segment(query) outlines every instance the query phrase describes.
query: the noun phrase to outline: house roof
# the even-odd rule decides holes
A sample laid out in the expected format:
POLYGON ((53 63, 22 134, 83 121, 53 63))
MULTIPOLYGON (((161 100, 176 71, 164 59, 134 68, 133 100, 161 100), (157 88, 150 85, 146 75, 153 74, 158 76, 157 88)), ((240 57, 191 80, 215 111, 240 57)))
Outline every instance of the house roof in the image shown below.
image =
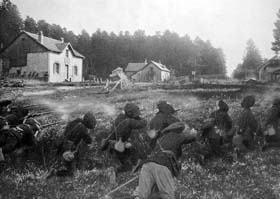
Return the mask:
POLYGON ((143 62, 145 63, 128 63, 127 68, 126 66, 125 72, 136 72, 142 69, 147 63, 143 62))
POLYGON ((161 70, 164 71, 170 72, 170 71, 169 68, 168 70, 166 66, 160 63, 154 62, 156 61, 151 61, 151 63, 152 63, 161 70))
POLYGON ((158 69, 159 67, 159 70, 163 71, 170 72, 169 68, 168 70, 166 66, 160 63, 158 63, 154 61, 150 61, 149 63, 145 64, 146 65, 137 71, 132 71, 134 72, 130 75, 131 77, 136 74, 137 74, 137 73, 145 68, 151 63, 157 67, 158 69))
POLYGON ((276 55, 274 56, 270 59, 268 60, 259 67, 258 70, 264 69, 268 66, 274 61, 276 60, 280 61, 280 57, 276 55))
POLYGON ((148 65, 151 63, 155 65, 158 68, 163 71, 171 72, 170 71, 165 65, 164 65, 160 63, 158 63, 154 61, 150 61, 149 63, 128 63, 127 68, 126 66, 125 72, 133 72, 133 74, 137 73, 137 72, 142 70, 148 65))
MULTIPOLYGON (((57 53, 61 53, 68 45, 72 51, 74 56, 82 58, 86 58, 78 52, 72 47, 70 43, 62 43, 62 41, 58 40, 48 37, 44 36, 43 41, 43 43, 40 43, 39 39, 39 35, 37 34, 31 33, 26 31, 22 31, 11 43, 13 43, 21 34, 25 34, 35 41, 38 44, 42 46, 49 51, 55 52, 57 53)), ((12 45, 11 44, 6 47, 6 48, 1 51, 3 52, 8 46, 12 45)))

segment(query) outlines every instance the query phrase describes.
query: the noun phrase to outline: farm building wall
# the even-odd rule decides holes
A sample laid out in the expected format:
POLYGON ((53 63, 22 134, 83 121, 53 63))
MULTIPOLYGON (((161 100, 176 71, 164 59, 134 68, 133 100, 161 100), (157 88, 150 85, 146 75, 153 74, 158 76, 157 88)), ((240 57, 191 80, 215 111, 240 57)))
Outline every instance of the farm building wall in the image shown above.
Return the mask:
POLYGON ((131 76, 131 80, 132 79, 137 82, 161 82, 170 78, 170 74, 169 72, 160 70, 159 68, 154 65, 155 64, 150 63, 142 70, 141 70, 135 74, 131 76))
POLYGON ((46 52, 47 50, 43 47, 41 46, 37 43, 33 41, 30 37, 25 34, 21 34, 14 40, 16 41, 12 42, 10 46, 9 45, 6 49, 5 48, 1 54, 1 58, 5 59, 9 59, 9 67, 17 67, 26 66, 27 64, 27 54, 29 53, 46 52))
POLYGON ((259 72, 259 76, 260 80, 265 81, 275 81, 275 80, 279 81, 280 79, 280 67, 267 67, 265 68, 260 70, 259 72))
POLYGON ((66 48, 65 48, 63 52, 59 54, 53 53, 49 53, 49 82, 62 82, 66 80, 74 82, 81 82, 82 80, 82 58, 74 57, 70 49, 68 47, 66 48), (68 58, 67 56, 66 54, 68 54, 68 58))
MULTIPOLYGON (((28 77, 33 78, 35 75, 37 79, 38 78, 47 78, 48 71, 48 67, 49 63, 48 62, 48 58, 49 52, 40 52, 38 53, 28 53, 27 56, 27 65, 22 67, 11 67, 9 73, 12 74, 19 74, 23 76, 24 77, 28 77)), ((46 80, 47 82, 47 79, 43 79, 46 80)))
POLYGON ((3 61, 4 60, 0 59, 0 78, 3 74, 3 61))
POLYGON ((161 71, 161 81, 168 81, 170 78, 170 72, 165 71, 161 71))

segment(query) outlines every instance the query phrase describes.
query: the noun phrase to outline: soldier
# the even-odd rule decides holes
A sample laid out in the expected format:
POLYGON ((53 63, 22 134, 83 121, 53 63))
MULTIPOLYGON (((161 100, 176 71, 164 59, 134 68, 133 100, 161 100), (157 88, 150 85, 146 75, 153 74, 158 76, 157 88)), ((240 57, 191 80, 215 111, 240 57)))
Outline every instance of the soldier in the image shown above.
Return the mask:
POLYGON ((191 143, 196 140, 197 132, 191 130, 185 123, 181 122, 177 122, 172 124, 163 130, 162 131, 162 136, 158 139, 156 147, 152 153, 145 162, 142 167, 140 174, 139 180, 139 184, 134 194, 141 198, 150 198, 157 189, 158 195, 163 199, 175 199, 175 188, 174 177, 178 176, 180 171, 180 167, 179 159, 182 154, 182 145, 191 143))
POLYGON ((252 149, 253 147, 254 136, 258 129, 258 123, 253 114, 250 108, 255 104, 255 98, 252 96, 247 96, 242 100, 241 105, 243 109, 237 120, 237 127, 236 134, 233 138, 233 144, 235 148, 238 152, 244 152, 248 149, 252 149))
POLYGON ((280 98, 276 98, 273 100, 273 104, 272 106, 268 112, 268 116, 265 123, 265 127, 266 131, 264 133, 266 142, 262 150, 264 151, 269 148, 274 147, 280 147, 280 135, 279 126, 278 128, 279 123, 278 121, 280 117, 280 98))
POLYGON ((222 136, 222 139, 223 143, 231 143, 234 133, 233 129, 232 120, 228 114, 229 107, 228 106, 223 100, 220 100, 217 102, 218 108, 219 106, 218 110, 215 111, 210 114, 210 118, 213 118, 214 120, 214 124, 213 124, 216 128, 217 133, 221 136, 222 136))
POLYGON ((221 135, 219 134, 217 129, 215 125, 215 119, 211 118, 205 121, 201 129, 201 141, 203 141, 203 144, 201 144, 199 150, 203 157, 201 158, 203 158, 201 163, 203 164, 205 160, 211 158, 211 157, 220 156, 224 154, 224 151, 222 147, 223 143, 223 139, 221 135))
POLYGON ((8 105, 12 103, 12 101, 10 100, 3 100, 1 101, 0 102, 0 116, 5 116, 7 113, 8 105))
POLYGON ((15 127, 20 124, 20 122, 18 118, 15 114, 11 114, 11 113, 7 115, 6 114, 5 119, 10 127, 15 127))
POLYGON ((27 109, 22 106, 18 104, 11 104, 8 106, 8 110, 9 114, 12 114, 16 116, 18 120, 19 124, 22 124, 25 118, 28 114, 29 113, 28 109, 27 109))
POLYGON ((96 124, 96 120, 91 112, 87 112, 82 119, 78 118, 68 123, 65 129, 63 136, 63 140, 60 140, 57 151, 58 159, 48 173, 43 177, 49 178, 55 175, 58 176, 72 176, 76 167, 80 168, 84 168, 85 158, 86 154, 88 150, 88 145, 92 143, 92 139, 89 133, 89 130, 94 130, 96 124))
POLYGON ((118 173, 127 171, 131 169, 133 165, 137 165, 139 163, 140 159, 144 159, 146 155, 144 151, 143 144, 143 140, 140 139, 140 135, 132 132, 135 130, 140 129, 144 129, 147 124, 146 120, 142 119, 140 116, 140 111, 138 106, 132 103, 127 103, 124 108, 124 114, 122 113, 118 116, 114 122, 111 132, 112 132, 107 139, 103 140, 102 143, 101 150, 105 150, 109 148, 110 153, 115 155, 120 164, 116 172, 118 173))
POLYGON ((158 111, 154 117, 151 120, 149 124, 149 127, 150 131, 148 131, 148 134, 151 139, 150 143, 150 147, 153 148, 154 148, 155 145, 157 140, 160 136, 161 135, 160 131, 172 124, 176 122, 180 122, 180 120, 173 115, 177 112, 173 107, 173 106, 169 104, 165 101, 159 101, 157 105, 158 111))
POLYGON ((35 140, 35 136, 34 136, 36 131, 40 129, 36 126, 33 120, 31 122, 31 119, 26 122, 28 123, 22 124, 21 124, 13 128, 10 128, 7 122, 2 118, 3 119, 0 119, 5 124, 0 132, 0 137, 1 135, 0 142, 0 146, 1 150, 4 154, 8 154, 14 152, 18 155, 21 155, 27 149, 34 146, 36 142, 35 140))

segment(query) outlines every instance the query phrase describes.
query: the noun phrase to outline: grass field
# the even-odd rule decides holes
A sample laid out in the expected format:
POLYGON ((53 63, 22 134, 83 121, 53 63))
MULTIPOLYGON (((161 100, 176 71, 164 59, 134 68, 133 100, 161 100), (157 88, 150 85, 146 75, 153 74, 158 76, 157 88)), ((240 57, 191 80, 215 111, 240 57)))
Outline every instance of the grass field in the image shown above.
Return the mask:
MULTIPOLYGON (((41 87, 43 88, 27 88, 8 90, 2 93, 3 98, 11 95, 20 96, 17 100, 22 101, 26 104, 41 104, 41 106, 32 108, 30 112, 38 112, 46 110, 56 111, 52 114, 38 118, 44 124, 60 120, 70 120, 81 115, 88 110, 95 112, 98 123, 95 132, 92 132, 92 137, 96 140, 91 147, 91 160, 93 164, 89 165, 88 170, 78 170, 73 178, 55 178, 44 180, 39 178, 49 167, 52 162, 52 141, 63 132, 63 128, 60 124, 44 130, 42 137, 41 145, 35 149, 31 158, 26 158, 11 160, 8 165, 1 166, 2 170, 0 177, 0 198, 100 198, 118 185, 110 184, 106 169, 114 165, 114 161, 105 153, 101 153, 98 149, 101 138, 106 136, 106 132, 110 129, 110 122, 120 113, 123 106, 128 102, 133 102, 139 105, 143 116, 149 121, 156 112, 156 102, 160 100, 167 100, 180 110, 177 115, 181 120, 185 121, 195 128, 199 128, 203 121, 214 109, 216 101, 219 97, 215 96, 205 98, 201 98, 186 93, 181 90, 137 90, 119 91, 109 94, 98 94, 94 88, 64 89, 41 87)), ((247 153, 245 157, 231 163, 218 159, 211 160, 206 165, 202 166, 194 162, 188 153, 188 149, 185 150, 182 172, 177 182, 177 188, 183 198, 232 198, 245 199, 250 198, 254 199, 258 198, 267 199, 280 198, 280 153, 276 148, 265 152, 260 151, 261 144, 255 150, 247 153)), ((273 95, 279 94, 268 91, 261 94, 257 91, 257 101, 253 111, 259 121, 263 122, 266 110, 270 105, 273 95)), ((229 113, 235 121, 240 109, 241 96, 251 93, 247 91, 230 98, 226 95, 222 96, 230 107, 229 113)), ((132 193, 137 184, 137 180, 114 194, 114 198, 123 198, 132 193)), ((119 185, 133 177, 130 173, 125 173, 116 180, 119 185)))

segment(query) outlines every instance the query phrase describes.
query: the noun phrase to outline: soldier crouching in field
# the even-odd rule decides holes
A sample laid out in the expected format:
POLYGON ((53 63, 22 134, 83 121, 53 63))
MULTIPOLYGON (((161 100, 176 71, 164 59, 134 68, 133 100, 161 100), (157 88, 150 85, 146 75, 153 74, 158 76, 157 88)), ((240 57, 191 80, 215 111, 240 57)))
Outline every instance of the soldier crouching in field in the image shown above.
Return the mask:
POLYGON ((276 98, 273 100, 273 104, 271 108, 269 109, 267 118, 265 124, 265 132, 264 130, 265 140, 266 142, 262 149, 264 151, 269 148, 274 147, 280 147, 280 133, 278 125, 279 125, 280 113, 280 98, 276 98))
POLYGON ((251 108, 255 103, 255 98, 252 96, 247 96, 242 100, 241 105, 243 109, 239 116, 237 121, 236 134, 233 138, 233 144, 238 153, 247 151, 249 149, 253 149, 254 145, 254 139, 255 135, 257 132, 259 124, 258 123, 253 114, 251 110, 251 108))
POLYGON ((229 107, 224 101, 220 100, 216 102, 218 109, 210 114, 209 119, 205 120, 200 130, 200 137, 199 142, 195 143, 194 148, 195 155, 200 164, 205 165, 206 161, 212 158, 219 157, 227 159, 227 160, 231 160, 233 158, 230 156, 228 156, 228 152, 232 149, 232 138, 235 131, 233 127, 231 117, 227 114, 229 107))
POLYGON ((154 193, 158 196, 163 199, 175 199, 175 188, 174 177, 177 177, 179 174, 181 166, 180 167, 179 159, 182 154, 182 145, 191 143, 196 140, 197 134, 196 130, 191 130, 185 123, 181 122, 177 122, 172 124, 163 130, 162 131, 162 136, 158 140, 155 149, 142 166, 139 179, 139 184, 134 194, 139 198, 144 199, 154 197, 154 193))
POLYGON ((146 154, 145 153, 144 145, 143 140, 139 139, 140 135, 134 130, 146 128, 147 123, 144 119, 140 117, 140 111, 138 106, 132 103, 127 103, 124 108, 124 114, 122 113, 116 118, 111 129, 111 133, 108 138, 102 141, 103 142, 101 148, 102 151, 109 149, 110 154, 114 155, 121 165, 117 168, 116 173, 124 172, 131 170, 133 166, 137 165, 141 159, 145 159, 146 154))
POLYGON ((177 112, 173 107, 173 106, 169 104, 165 101, 159 101, 157 105, 158 111, 154 117, 151 120, 149 124, 150 133, 155 134, 153 135, 149 135, 149 136, 151 139, 150 143, 150 147, 153 149, 155 146, 157 140, 161 135, 161 130, 176 122, 180 122, 180 120, 176 117, 173 115, 177 112))
POLYGON ((62 140, 58 144, 57 154, 58 158, 54 165, 50 170, 43 178, 49 178, 55 175, 58 176, 72 176, 76 168, 82 168, 85 163, 86 156, 88 149, 88 144, 92 144, 92 139, 89 133, 90 130, 94 130, 96 124, 96 120, 91 112, 87 112, 82 119, 78 118, 68 123, 65 129, 62 140))
POLYGON ((234 134, 234 131, 231 117, 228 114, 229 107, 228 106, 223 100, 219 100, 217 103, 218 107, 219 107, 218 110, 215 111, 210 114, 210 118, 213 118, 214 120, 214 126, 215 126, 218 133, 222 138, 223 145, 224 144, 229 144, 232 142, 232 138, 234 134))

